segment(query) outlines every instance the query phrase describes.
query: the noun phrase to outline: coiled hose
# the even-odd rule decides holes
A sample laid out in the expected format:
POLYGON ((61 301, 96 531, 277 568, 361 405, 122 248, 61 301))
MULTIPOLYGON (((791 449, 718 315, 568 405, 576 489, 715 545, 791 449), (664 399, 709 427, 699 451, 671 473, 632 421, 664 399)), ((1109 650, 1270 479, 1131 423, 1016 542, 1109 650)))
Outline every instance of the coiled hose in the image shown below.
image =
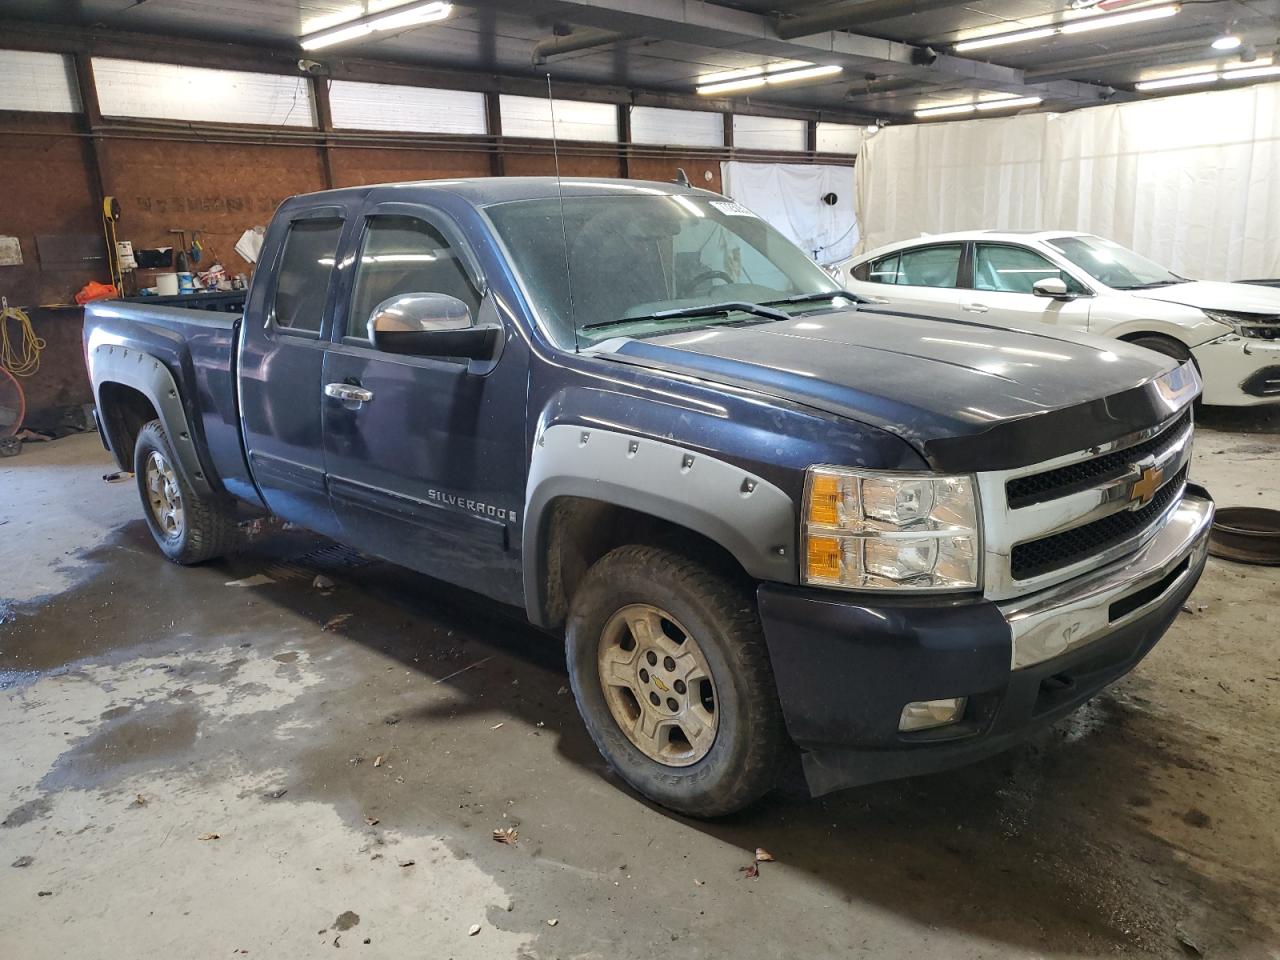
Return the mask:
POLYGON ((7 298, 0 298, 0 366, 16 377, 30 377, 39 370, 41 354, 47 343, 36 335, 29 316, 20 308, 9 308, 7 298), (17 332, 16 340, 10 336, 11 321, 16 324, 17 332))

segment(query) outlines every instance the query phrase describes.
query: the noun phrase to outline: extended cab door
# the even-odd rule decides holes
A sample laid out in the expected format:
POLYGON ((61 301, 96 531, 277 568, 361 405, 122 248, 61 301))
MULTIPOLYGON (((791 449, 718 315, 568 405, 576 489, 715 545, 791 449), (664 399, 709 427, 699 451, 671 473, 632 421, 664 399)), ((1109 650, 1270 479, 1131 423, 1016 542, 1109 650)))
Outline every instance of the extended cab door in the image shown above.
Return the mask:
POLYGON ((1084 332, 1088 327, 1091 293, 1081 282, 1036 251, 1018 244, 976 241, 973 245, 971 289, 963 290, 960 299, 962 309, 988 322, 1001 326, 1018 327, 1030 322, 1048 323, 1084 332), (1066 283, 1071 299, 1061 300, 1037 296, 1031 290, 1036 281, 1046 278, 1060 278, 1066 283))
POLYGON ((332 304, 337 285, 335 259, 347 221, 347 210, 341 205, 284 207, 278 213, 265 246, 271 261, 259 265, 259 276, 266 285, 254 284, 244 322, 239 370, 240 401, 246 450, 255 482, 272 514, 333 537, 339 532, 325 485, 321 400, 321 379, 332 304))
POLYGON ((852 276, 863 281, 855 291, 887 304, 923 307, 940 304, 953 307, 958 301, 957 286, 960 278, 964 243, 952 242, 908 247, 860 266, 852 276))
POLYGON ((452 218, 419 204, 373 203, 365 212, 352 273, 337 311, 334 335, 325 360, 324 382, 349 398, 326 397, 323 416, 329 491, 345 543, 512 604, 523 604, 519 544, 526 471, 524 440, 528 371, 523 350, 504 349, 493 363, 381 353, 372 346, 367 335, 368 317, 383 300, 411 293, 444 293, 463 301, 478 322, 504 323, 473 254, 452 218), (358 389, 355 400, 343 386, 358 389))

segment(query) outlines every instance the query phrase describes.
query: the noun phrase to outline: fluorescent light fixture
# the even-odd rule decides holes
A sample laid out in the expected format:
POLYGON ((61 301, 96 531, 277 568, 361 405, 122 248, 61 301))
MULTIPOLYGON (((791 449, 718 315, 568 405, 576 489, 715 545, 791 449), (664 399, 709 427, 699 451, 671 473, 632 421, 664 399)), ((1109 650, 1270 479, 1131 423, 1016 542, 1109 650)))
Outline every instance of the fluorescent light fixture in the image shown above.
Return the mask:
POLYGON ((1225 51, 1229 51, 1237 49, 1242 45, 1242 38, 1237 35, 1225 35, 1219 37, 1212 42, 1211 46, 1216 50, 1225 51))
POLYGON ((1222 71, 1221 78, 1228 81, 1239 79, 1280 75, 1280 66, 1269 65, 1265 66, 1249 66, 1241 68, 1229 68, 1222 71))
POLYGON ((844 68, 837 65, 819 65, 770 75, 765 78, 769 84, 777 84, 825 76, 840 74, 844 68))
POLYGON ((973 102, 963 103, 921 108, 914 111, 914 115, 918 118, 966 114, 974 112, 977 106, 973 102))
POLYGON ((956 52, 963 52, 1017 43, 1051 37, 1057 32, 1055 27, 1044 27, 1021 31, 992 35, 970 39, 957 42, 953 48, 956 52))
POLYGON ((452 13, 452 4, 437 0, 407 4, 366 16, 354 21, 314 33, 300 38, 301 47, 305 50, 316 50, 365 36, 377 31, 401 29, 446 19, 452 13))
POLYGON ((1174 16, 1180 11, 1181 6, 1175 3, 1146 7, 1125 12, 1084 16, 1059 24, 1005 33, 1000 33, 961 40, 953 45, 953 50, 959 53, 1048 38, 1058 34, 1070 35, 1174 16))
POLYGON ((1061 33, 1069 35, 1170 17, 1179 13, 1181 8, 1179 4, 1166 4, 1117 13, 1077 19, 1063 24, 1059 28, 1061 33))
POLYGON ((1135 89, 1139 91, 1146 91, 1216 82, 1219 76, 1217 71, 1212 72, 1174 76, 1151 80, 1141 81, 1135 84, 1135 89))
POLYGON ((987 111, 1014 107, 1033 106, 1042 103, 1042 98, 1037 96, 1024 96, 1022 97, 1013 97, 1002 99, 981 101, 976 104, 976 109, 980 111, 987 111))
POLYGON ((844 70, 840 65, 817 65, 805 62, 791 61, 781 64, 711 75, 703 78, 696 88, 698 94, 707 95, 745 90, 764 86, 798 81, 839 74, 844 70))

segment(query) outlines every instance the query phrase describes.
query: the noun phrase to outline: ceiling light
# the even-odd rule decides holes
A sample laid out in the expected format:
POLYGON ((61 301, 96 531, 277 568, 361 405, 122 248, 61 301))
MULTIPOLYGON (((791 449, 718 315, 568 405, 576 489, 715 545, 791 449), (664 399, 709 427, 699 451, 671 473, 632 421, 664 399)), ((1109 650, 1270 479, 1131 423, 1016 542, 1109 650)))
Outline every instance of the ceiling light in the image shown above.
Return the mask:
POLYGON ((1212 72, 1192 74, 1142 81, 1135 84, 1135 89, 1139 91, 1146 91, 1216 82, 1219 75, 1217 71, 1212 72))
POLYGON ((1250 66, 1242 68, 1228 68, 1223 70, 1221 76, 1223 80, 1231 80, 1269 76, 1280 75, 1280 66, 1265 65, 1263 66, 1250 66))
POLYGON ((1037 96, 1023 96, 992 100, 985 100, 976 104, 976 109, 980 111, 987 111, 1006 108, 1038 105, 1042 102, 1042 98, 1037 96))
POLYGON ((431 2, 407 4, 361 18, 352 22, 317 32, 300 38, 301 47, 305 50, 319 49, 365 36, 374 32, 406 28, 445 19, 451 14, 452 4, 437 0, 431 2))
POLYGON ((918 118, 925 118, 942 116, 968 114, 974 112, 976 106, 973 102, 962 103, 922 108, 914 110, 914 115, 918 118))
POLYGON ((958 53, 1048 38, 1058 34, 1070 35, 1168 17, 1175 15, 1182 9, 1178 3, 1157 5, 1119 13, 1102 13, 1080 17, 1061 24, 1005 33, 1000 33, 963 40, 953 44, 953 50, 958 53))
POLYGON ((957 52, 963 52, 1046 38, 1052 36, 1057 32, 1053 26, 981 37, 961 41, 956 43, 953 48, 957 52))
POLYGON ((1237 35, 1225 35, 1219 37, 1212 42, 1213 49, 1224 51, 1229 51, 1237 49, 1242 45, 1242 38, 1237 35))
POLYGON ((786 63, 710 75, 702 78, 696 89, 697 94, 708 95, 757 88, 768 84, 772 85, 838 74, 844 69, 837 65, 816 65, 803 62, 790 61, 786 63))
POLYGON ((843 67, 836 65, 820 65, 807 68, 772 74, 766 77, 767 84, 778 84, 830 75, 841 74, 843 67))
POLYGON ((1062 24, 1059 29, 1062 34, 1075 34, 1174 16, 1181 10, 1180 4, 1167 4, 1118 13, 1083 18, 1062 24))

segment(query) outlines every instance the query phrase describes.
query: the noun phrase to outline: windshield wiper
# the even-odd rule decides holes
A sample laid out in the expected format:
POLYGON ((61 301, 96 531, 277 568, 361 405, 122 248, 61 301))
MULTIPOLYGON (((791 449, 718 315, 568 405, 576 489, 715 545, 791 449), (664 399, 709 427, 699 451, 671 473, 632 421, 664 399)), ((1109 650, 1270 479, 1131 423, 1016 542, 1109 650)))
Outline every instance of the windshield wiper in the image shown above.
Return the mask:
POLYGON ((743 301, 727 301, 713 304, 672 309, 644 315, 622 317, 592 322, 583 325, 582 329, 586 330, 634 323, 672 319, 706 316, 727 315, 734 312, 743 312, 774 320, 784 321, 792 319, 789 315, 782 311, 771 309, 766 305, 756 304, 743 301))
POLYGON ((848 299, 855 303, 867 302, 864 298, 844 290, 829 291, 831 292, 803 294, 774 300, 764 301, 761 306, 774 306, 830 300, 839 297, 848 299))
POLYGON ((1152 289, 1188 282, 1191 282, 1187 279, 1178 277, 1173 279, 1157 281, 1126 286, 1118 288, 1126 291, 1152 289))

